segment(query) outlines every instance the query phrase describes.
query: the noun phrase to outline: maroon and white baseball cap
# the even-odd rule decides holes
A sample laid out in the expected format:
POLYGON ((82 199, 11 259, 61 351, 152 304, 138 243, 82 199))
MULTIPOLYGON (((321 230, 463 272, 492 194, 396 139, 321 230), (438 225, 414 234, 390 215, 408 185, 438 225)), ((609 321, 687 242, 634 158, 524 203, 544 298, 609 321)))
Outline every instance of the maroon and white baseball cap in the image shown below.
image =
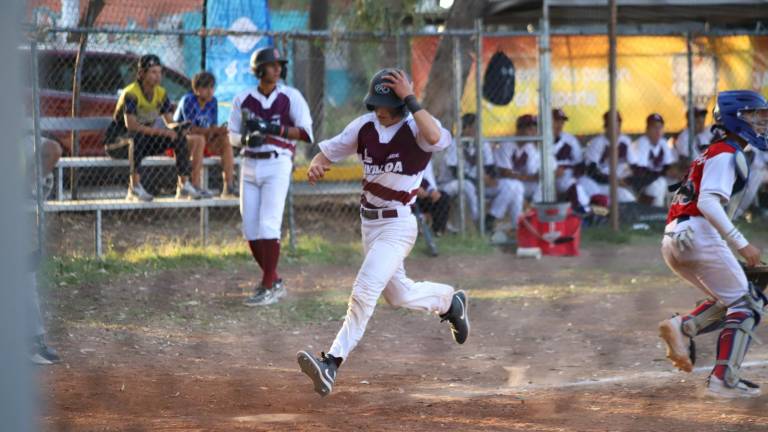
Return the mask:
POLYGON ((659 123, 663 125, 664 125, 664 120, 662 116, 660 114, 656 113, 651 113, 646 119, 646 123, 647 125, 651 125, 653 123, 659 123))
POLYGON ((565 113, 561 108, 553 108, 552 113, 553 119, 563 120, 565 121, 569 120, 568 116, 565 113))
POLYGON ((516 121, 516 125, 517 129, 530 126, 537 126, 538 122, 536 116, 529 114, 525 114, 518 117, 516 121))
MULTIPOLYGON (((603 119, 606 124, 607 124, 609 115, 610 115, 610 111, 606 111, 603 115, 603 119)), ((616 112, 618 122, 620 122, 623 120, 619 111, 616 112)))

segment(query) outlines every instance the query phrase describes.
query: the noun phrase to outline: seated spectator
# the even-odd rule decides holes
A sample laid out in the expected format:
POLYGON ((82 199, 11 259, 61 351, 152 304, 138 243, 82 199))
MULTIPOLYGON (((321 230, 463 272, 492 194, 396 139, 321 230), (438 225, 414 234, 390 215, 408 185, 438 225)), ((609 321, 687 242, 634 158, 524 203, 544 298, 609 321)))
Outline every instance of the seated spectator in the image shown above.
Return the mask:
POLYGON ((556 191, 559 196, 570 201, 572 209, 576 212, 583 214, 588 210, 589 198, 577 180, 583 171, 583 158, 581 145, 576 137, 564 131, 565 122, 569 119, 561 108, 552 109, 553 151, 556 162, 556 191))
MULTIPOLYGON (((609 111, 603 115, 605 133, 596 136, 588 142, 585 154, 586 175, 579 177, 579 183, 590 198, 592 204, 607 206, 609 202, 610 192, 610 143, 609 139, 610 133, 608 121, 609 111)), ((635 156, 631 146, 631 140, 627 135, 621 134, 621 116, 617 111, 618 147, 617 174, 618 186, 618 202, 633 202, 637 200, 627 182, 628 177, 632 175, 631 165, 635 165, 635 156)))
POLYGON ((633 150, 636 157, 633 171, 632 184, 639 196, 638 200, 642 203, 658 207, 664 207, 668 184, 666 177, 667 171, 677 161, 674 152, 667 144, 664 134, 664 121, 661 115, 654 113, 646 118, 646 132, 633 143, 633 150))
MULTIPOLYGON (((487 232, 492 233, 495 228, 496 221, 503 218, 509 213, 514 230, 521 214, 525 199, 532 200, 536 197, 540 197, 539 177, 540 155, 537 144, 530 141, 519 140, 502 142, 494 152, 495 172, 495 179, 486 190, 487 197, 492 199, 485 221, 487 232)), ((518 117, 516 123, 516 136, 521 137, 528 137, 537 135, 537 120, 535 116, 528 114, 518 117)))
POLYGON ((432 219, 432 231, 438 236, 444 234, 446 227, 450 211, 450 197, 438 190, 433 168, 431 160, 425 169, 422 182, 417 192, 417 204, 421 212, 429 214, 432 219))
MULTIPOLYGON (((689 128, 684 129, 675 139, 674 146, 681 164, 686 171, 691 162, 699 156, 707 147, 711 143, 713 136, 709 126, 706 125, 707 110, 702 108, 694 108, 694 129, 695 133, 692 148, 689 142, 689 128)), ((688 119, 688 113, 686 113, 686 119, 688 119)))
MULTIPOLYGON (((105 135, 105 150, 110 157, 130 160, 130 172, 129 187, 126 199, 131 200, 151 201, 154 197, 146 191, 141 182, 143 170, 141 163, 146 156, 163 154, 167 149, 172 149, 175 155, 178 180, 176 197, 199 199, 203 197, 203 193, 190 180, 190 165, 188 144, 186 138, 187 128, 172 123, 172 106, 163 87, 159 85, 162 77, 162 65, 157 55, 150 54, 140 57, 138 65, 137 80, 122 90, 116 106, 113 120, 105 135)), ((202 158, 202 148, 193 147, 192 152, 197 160, 202 158)))
MULTIPOLYGON (((187 122, 192 125, 186 139, 190 142, 197 141, 199 148, 205 148, 210 152, 221 156, 223 183, 221 197, 234 198, 238 196, 238 191, 234 179, 234 159, 232 146, 229 142, 227 126, 217 126, 218 116, 218 101, 214 95, 215 81, 213 74, 204 71, 195 75, 192 80, 192 91, 183 96, 179 102, 174 117, 175 122, 187 122)), ((192 165, 192 172, 193 184, 201 184, 202 158, 201 163, 192 165)))
MULTIPOLYGON (((464 167, 464 178, 463 189, 466 201, 473 221, 477 223, 479 219, 479 205, 476 185, 478 181, 479 172, 477 168, 477 154, 475 144, 463 145, 464 167)), ((459 193, 458 158, 458 140, 455 139, 449 148, 445 150, 443 175, 440 181, 440 191, 452 198, 456 197, 459 193)), ((494 166, 493 154, 490 143, 486 142, 483 145, 483 163, 485 167, 486 179, 486 186, 492 178, 488 175, 493 172, 494 166)), ((474 132, 476 117, 475 113, 466 113, 462 118, 462 137, 473 136, 474 132)))

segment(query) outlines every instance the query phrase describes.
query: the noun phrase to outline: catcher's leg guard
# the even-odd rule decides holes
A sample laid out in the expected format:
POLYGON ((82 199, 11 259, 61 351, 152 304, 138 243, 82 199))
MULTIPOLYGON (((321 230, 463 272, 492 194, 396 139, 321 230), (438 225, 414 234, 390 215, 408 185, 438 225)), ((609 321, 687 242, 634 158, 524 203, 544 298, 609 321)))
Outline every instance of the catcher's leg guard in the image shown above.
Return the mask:
POLYGON ((659 335, 666 345, 667 356, 677 369, 687 372, 692 372, 696 359, 696 347, 693 339, 696 335, 713 331, 722 327, 727 307, 713 299, 708 299, 699 303, 695 309, 683 316, 678 315, 663 321, 659 325, 659 335))
POLYGON ((713 299, 707 299, 699 303, 697 307, 682 318, 682 330, 684 334, 690 338, 716 330, 722 327, 726 315, 727 307, 713 299))
POLYGON ((734 310, 727 315, 724 328, 720 334, 717 349, 717 358, 712 375, 723 381, 726 387, 735 388, 743 381, 753 388, 757 386, 740 378, 741 366, 752 339, 758 341, 753 332, 760 322, 766 302, 766 297, 750 283, 748 293, 729 307, 734 310))

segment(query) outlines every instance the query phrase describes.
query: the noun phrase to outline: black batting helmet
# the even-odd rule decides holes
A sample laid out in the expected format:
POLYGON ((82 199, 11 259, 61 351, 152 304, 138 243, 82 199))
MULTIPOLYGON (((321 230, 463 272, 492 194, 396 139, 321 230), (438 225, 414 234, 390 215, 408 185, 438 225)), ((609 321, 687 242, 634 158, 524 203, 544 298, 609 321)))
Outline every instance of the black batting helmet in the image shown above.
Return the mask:
POLYGON ((263 74, 263 70, 262 67, 264 64, 276 62, 281 64, 282 68, 281 75, 282 80, 286 78, 287 69, 284 67, 289 61, 281 57, 279 51, 274 47, 268 46, 257 50, 252 55, 250 61, 250 65, 256 76, 260 79, 263 74))
POLYGON ((364 104, 369 111, 373 110, 377 107, 400 108, 404 106, 405 102, 397 96, 391 88, 382 85, 390 81, 384 78, 396 71, 392 68, 387 68, 379 71, 373 76, 370 82, 369 91, 364 100, 364 104))

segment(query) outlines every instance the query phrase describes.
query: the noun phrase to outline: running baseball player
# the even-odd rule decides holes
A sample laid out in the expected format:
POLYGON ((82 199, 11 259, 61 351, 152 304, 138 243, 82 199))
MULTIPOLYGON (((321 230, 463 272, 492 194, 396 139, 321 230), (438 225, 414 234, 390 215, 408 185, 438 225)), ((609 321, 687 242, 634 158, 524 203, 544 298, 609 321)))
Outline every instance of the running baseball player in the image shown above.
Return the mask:
POLYGON ((243 92, 234 98, 228 124, 230 144, 244 147, 240 179, 240 210, 242 218, 242 230, 254 258, 263 271, 261 283, 255 288, 255 294, 244 301, 245 306, 257 306, 273 304, 286 295, 285 286, 277 271, 280 252, 281 227, 285 202, 289 186, 296 140, 312 142, 312 121, 307 103, 299 91, 278 81, 285 78, 287 60, 283 59, 275 48, 267 47, 254 52, 251 58, 251 67, 259 82, 257 87, 243 92))
POLYGON ((677 160, 673 150, 668 146, 664 136, 664 120, 661 115, 654 113, 646 117, 646 133, 633 143, 633 150, 636 157, 633 168, 635 183, 635 189, 641 194, 640 201, 658 207, 664 207, 668 184, 666 176, 667 171, 677 160))
MULTIPOLYGON (((486 194, 493 199, 485 220, 487 232, 493 232, 496 221, 503 218, 508 211, 515 227, 523 208, 524 200, 534 200, 541 195, 539 181, 540 154, 536 143, 520 139, 515 141, 506 141, 501 143, 494 153, 496 181, 496 187, 489 187, 486 194)), ((529 137, 537 135, 537 118, 529 113, 518 117, 516 121, 516 136, 521 137, 529 137)))
POLYGON ((383 294, 386 301, 393 306, 437 313, 443 321, 449 321, 455 342, 463 344, 470 332, 467 296, 464 291, 456 291, 449 285, 430 282, 414 282, 406 276, 403 262, 413 247, 417 237, 417 223, 411 208, 432 152, 446 149, 452 140, 449 132, 418 103, 406 74, 399 69, 384 69, 374 74, 364 104, 370 112, 355 119, 337 136, 319 143, 320 152, 312 159, 307 175, 311 185, 321 179, 334 163, 356 154, 364 165, 363 192, 361 198, 361 227, 365 258, 354 283, 345 320, 327 354, 323 353, 318 357, 306 351, 298 352, 297 359, 302 371, 312 379, 316 392, 323 396, 331 394, 339 366, 347 359, 362 337, 379 297, 383 294))
POLYGON ((718 95, 714 113, 717 135, 713 142, 691 165, 686 177, 675 194, 668 215, 661 251, 668 266, 679 276, 706 293, 710 297, 686 315, 677 315, 660 323, 660 336, 667 346, 667 356, 677 368, 687 372, 692 371, 695 360, 694 336, 722 328, 717 344, 716 363, 705 385, 710 394, 720 397, 754 397, 760 395, 760 386, 741 378, 741 366, 756 328, 760 321, 767 300, 762 292, 748 282, 744 272, 729 246, 745 259, 747 266, 752 267, 761 263, 760 251, 747 240, 732 223, 722 207, 746 185, 749 172, 743 149, 749 145, 764 151, 768 148, 768 105, 764 97, 752 91, 725 91, 718 95))
MULTIPOLYGON (((595 136, 588 142, 584 156, 586 168, 586 175, 579 177, 579 183, 588 196, 591 203, 598 203, 607 206, 610 193, 610 147, 608 118, 609 112, 606 112, 603 116, 605 133, 595 136)), ((620 133, 622 117, 617 111, 617 125, 619 130, 617 143, 618 149, 617 177, 619 182, 618 195, 618 202, 634 202, 636 199, 631 189, 626 183, 626 179, 632 175, 632 165, 636 164, 634 152, 632 151, 631 140, 628 136, 620 133)))
POLYGON ((557 108, 552 110, 552 124, 554 141, 553 150, 556 161, 556 192, 570 201, 572 210, 583 215, 589 210, 589 197, 577 180, 583 163, 583 155, 580 143, 576 137, 564 131, 565 122, 569 119, 562 109, 557 108))

